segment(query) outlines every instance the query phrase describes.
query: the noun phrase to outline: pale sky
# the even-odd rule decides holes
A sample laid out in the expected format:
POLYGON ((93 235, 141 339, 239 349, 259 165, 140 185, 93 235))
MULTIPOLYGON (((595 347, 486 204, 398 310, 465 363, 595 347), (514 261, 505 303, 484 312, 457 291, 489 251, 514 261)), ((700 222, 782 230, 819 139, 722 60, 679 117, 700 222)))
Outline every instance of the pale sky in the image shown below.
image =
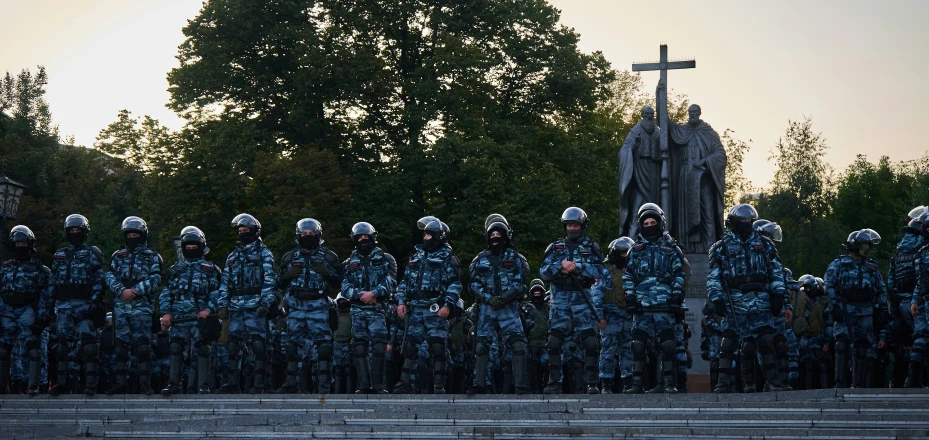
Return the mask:
MULTIPOLYGON (((753 142, 744 167, 755 185, 766 185, 774 172, 767 159, 771 147, 786 129, 788 120, 812 116, 815 130, 822 132, 831 148, 827 160, 840 172, 860 153, 873 159, 886 154, 896 161, 919 158, 929 147, 917 134, 929 112, 929 89, 924 78, 929 69, 929 59, 924 55, 929 41, 929 1, 812 1, 789 0, 773 2, 737 1, 675 2, 663 0, 628 2, 604 0, 549 0, 562 11, 561 22, 580 33, 582 51, 601 50, 616 69, 629 69, 634 61, 657 60, 659 43, 667 42, 671 59, 695 58, 697 69, 669 71, 669 85, 673 92, 686 94, 703 108, 703 118, 720 132, 731 127, 740 139, 753 142)), ((164 106, 168 100, 166 73, 176 65, 177 46, 184 40, 180 29, 200 10, 201 0, 162 0, 157 2, 114 0, 0 0, 0 72, 46 66, 50 79, 47 98, 63 137, 74 135, 78 144, 91 146, 99 130, 116 119, 119 109, 127 108, 137 116, 148 114, 175 130, 183 122, 164 106)), ((648 89, 653 91, 659 73, 647 72, 642 75, 648 89)))

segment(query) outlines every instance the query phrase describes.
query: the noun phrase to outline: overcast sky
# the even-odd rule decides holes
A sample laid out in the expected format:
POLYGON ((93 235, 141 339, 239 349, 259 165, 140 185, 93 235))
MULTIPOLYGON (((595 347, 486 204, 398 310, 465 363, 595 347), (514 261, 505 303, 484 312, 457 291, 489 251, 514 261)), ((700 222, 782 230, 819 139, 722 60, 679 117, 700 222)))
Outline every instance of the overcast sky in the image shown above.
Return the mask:
MULTIPOLYGON (((671 59, 695 58, 697 69, 669 71, 669 85, 673 92, 686 94, 702 107, 703 118, 720 132, 732 128, 740 140, 751 140, 752 150, 746 157, 746 171, 756 185, 766 185, 773 173, 768 153, 790 121, 812 116, 815 130, 822 132, 831 148, 827 160, 841 172, 858 154, 890 156, 895 161, 919 158, 929 149, 917 134, 929 112, 929 89, 924 78, 929 70, 929 60, 924 54, 929 43, 929 1, 814 1, 788 0, 773 2, 717 1, 699 2, 588 0, 549 0, 562 11, 561 22, 580 33, 582 51, 600 50, 616 69, 629 69, 633 61, 657 60, 660 42, 667 42, 671 59)), ((50 77, 47 99, 63 136, 74 135, 79 145, 92 145, 98 131, 116 119, 119 110, 125 108, 137 115, 149 114, 171 128, 179 128, 182 121, 164 106, 168 100, 166 73, 177 64, 175 57, 186 20, 195 16, 201 6, 201 0, 122 1, 112 0, 0 0, 2 14, 0 70, 14 72, 44 64, 50 77)), ((653 90, 658 78, 657 71, 642 74, 648 89, 653 90)))

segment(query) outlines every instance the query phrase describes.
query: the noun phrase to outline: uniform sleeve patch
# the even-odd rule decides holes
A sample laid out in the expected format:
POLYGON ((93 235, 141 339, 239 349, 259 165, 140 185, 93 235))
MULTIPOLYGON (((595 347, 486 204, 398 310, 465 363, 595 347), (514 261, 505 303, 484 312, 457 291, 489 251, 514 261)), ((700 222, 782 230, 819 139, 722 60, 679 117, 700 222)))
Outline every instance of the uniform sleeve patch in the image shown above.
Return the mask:
POLYGON ((357 269, 360 265, 358 263, 354 263, 350 265, 349 268, 351 270, 357 269))
POLYGON ((511 261, 506 261, 502 263, 502 266, 507 268, 511 268, 515 266, 515 262, 511 261))
POLYGON ((753 248, 757 250, 762 250, 764 249, 764 245, 762 244, 755 244, 754 243, 753 248))
POLYGON ((633 248, 633 250, 640 250, 644 248, 644 244, 640 243, 638 244, 636 244, 633 248))
POLYGON ((212 265, 204 263, 201 263, 200 266, 201 269, 207 271, 212 271, 212 265))
POLYGON ((566 247, 565 246, 560 244, 556 244, 554 247, 555 250, 562 250, 566 247))
POLYGON ((295 261, 291 263, 291 267, 300 267, 302 266, 302 262, 296 261, 295 261))

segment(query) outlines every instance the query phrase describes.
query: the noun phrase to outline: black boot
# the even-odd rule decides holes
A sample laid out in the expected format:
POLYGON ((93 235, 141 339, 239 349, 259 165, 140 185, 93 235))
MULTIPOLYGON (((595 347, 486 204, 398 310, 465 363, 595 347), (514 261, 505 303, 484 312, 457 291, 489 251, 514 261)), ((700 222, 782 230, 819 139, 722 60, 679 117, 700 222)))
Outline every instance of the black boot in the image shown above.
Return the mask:
POLYGON ((211 348, 209 344, 205 344, 198 348, 197 365, 197 374, 199 385, 197 390, 198 394, 211 394, 211 379, 212 375, 211 360, 211 348))
POLYGON ((605 378, 601 379, 602 384, 601 393, 602 394, 611 394, 614 392, 612 391, 614 380, 611 378, 605 378))
POLYGON ((40 391, 40 387, 39 383, 41 370, 41 353, 39 349, 31 349, 29 352, 29 357, 28 388, 27 392, 29 396, 34 396, 38 395, 40 391))
POLYGON ((295 394, 299 392, 297 376, 299 372, 299 363, 296 358, 295 356, 287 361, 286 381, 278 388, 273 392, 277 394, 295 394))
POLYGON ((412 376, 415 358, 405 358, 402 367, 400 380, 394 387, 392 394, 412 394, 414 390, 412 383, 412 376))
POLYGON ((678 369, 676 359, 676 357, 670 358, 666 356, 662 363, 663 376, 664 388, 664 392, 668 394, 678 394, 679 392, 677 387, 678 383, 678 369))
POLYGON ((375 344, 375 352, 371 364, 371 380, 374 393, 379 394, 386 394, 388 393, 386 385, 386 356, 378 352, 378 348, 375 344))
POLYGON ((183 368, 184 360, 183 354, 172 354, 169 363, 169 380, 167 386, 161 390, 161 394, 167 396, 181 393, 181 377, 183 368))
POLYGON ((221 394, 241 394, 241 388, 239 384, 239 351, 240 349, 237 341, 227 341, 227 349, 228 365, 226 373, 226 382, 221 385, 218 391, 221 394))
POLYGON ((762 353, 762 366, 766 382, 764 388, 764 392, 772 392, 783 391, 783 385, 781 382, 780 370, 777 365, 778 361, 776 354, 773 352, 762 353))
POLYGON ((562 366, 560 362, 560 353, 557 364, 552 362, 552 358, 549 359, 549 382, 543 390, 543 394, 562 394, 562 376, 563 378, 562 366))
POLYGON ((917 361, 910 361, 908 367, 908 371, 906 379, 904 383, 904 388, 924 388, 920 382, 922 371, 922 363, 917 361))
MULTIPOLYGON (((0 394, 10 394, 9 382, 11 366, 11 357, 6 359, 0 359, 0 394)), ((6 350, 6 355, 10 356, 10 350, 6 350)))
POLYGON ((713 392, 717 394, 724 394, 732 392, 736 369, 734 366, 735 357, 735 353, 720 353, 718 360, 718 374, 717 383, 714 388, 713 392))
POLYGON ((516 354, 514 349, 512 365, 512 374, 515 394, 524 395, 529 393, 528 378, 528 360, 525 350, 523 349, 521 354, 516 354))
POLYGON ((366 355, 362 357, 358 356, 353 358, 357 377, 357 390, 349 390, 354 392, 357 394, 366 394, 371 393, 372 389, 369 368, 369 361, 366 355))

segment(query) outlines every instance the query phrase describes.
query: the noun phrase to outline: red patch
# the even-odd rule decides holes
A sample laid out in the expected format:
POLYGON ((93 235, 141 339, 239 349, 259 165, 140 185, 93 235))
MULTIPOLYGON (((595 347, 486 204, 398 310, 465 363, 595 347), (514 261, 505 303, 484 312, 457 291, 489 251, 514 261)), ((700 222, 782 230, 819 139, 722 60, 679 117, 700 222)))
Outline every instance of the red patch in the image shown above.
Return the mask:
POLYGON ((54 258, 57 260, 64 260, 67 258, 63 255, 56 255, 54 258))
POLYGON ((234 259, 229 259, 231 260, 227 260, 227 265, 232 265, 236 262, 235 261, 234 259))
POLYGON ((201 269, 208 271, 212 271, 212 265, 206 264, 202 264, 200 265, 201 269))
POLYGON ((302 262, 296 261, 295 261, 291 263, 292 268, 293 267, 302 267, 302 262))
POLYGON ((639 250, 643 249, 645 245, 641 243, 636 245, 633 248, 633 250, 639 250))
POLYGON ((565 248, 564 245, 563 245, 557 244, 559 245, 555 245, 554 248, 556 250, 563 250, 565 248))
POLYGON ((416 267, 417 263, 413 262, 409 262, 411 263, 408 263, 408 267, 412 268, 416 267))
POLYGON ((349 265, 349 269, 352 270, 357 269, 360 265, 356 263, 349 265))
POLYGON ((4 266, 9 265, 13 264, 12 263, 12 261, 10 260, 7 261, 2 263, 4 266))
POLYGON ((128 255, 128 251, 119 251, 118 254, 120 256, 124 256, 128 255))
POLYGON ((515 263, 511 261, 507 261, 503 262, 502 266, 506 268, 510 268, 515 266, 515 263))
POLYGON ((762 250, 764 249, 764 245, 762 244, 757 244, 753 245, 753 248, 758 250, 762 250))

